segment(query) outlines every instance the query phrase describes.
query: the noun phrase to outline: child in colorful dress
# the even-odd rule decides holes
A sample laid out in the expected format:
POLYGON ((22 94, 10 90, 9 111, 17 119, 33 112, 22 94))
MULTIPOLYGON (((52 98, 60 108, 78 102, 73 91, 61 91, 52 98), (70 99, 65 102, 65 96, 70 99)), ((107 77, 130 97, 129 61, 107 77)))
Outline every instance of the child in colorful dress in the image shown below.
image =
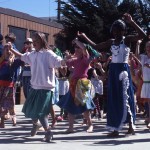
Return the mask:
POLYGON ((48 47, 44 33, 36 32, 32 37, 35 50, 36 51, 29 52, 22 54, 13 50, 11 46, 10 45, 10 50, 16 55, 21 58, 21 60, 27 63, 31 66, 31 88, 28 96, 26 101, 25 102, 22 110, 25 115, 25 117, 31 118, 33 122, 33 127, 31 131, 31 136, 33 136, 37 133, 38 127, 38 120, 39 120, 43 127, 45 131, 45 136, 43 140, 44 141, 48 142, 52 140, 53 135, 49 126, 48 121, 48 115, 50 112, 50 110, 52 103, 53 92, 55 88, 55 73, 54 68, 57 68, 63 66, 61 65, 65 65, 65 61, 63 60, 58 56, 51 50, 48 47))
POLYGON ((93 126, 92 124, 90 110, 93 110, 95 107, 93 100, 92 100, 94 96, 94 88, 90 81, 86 78, 88 77, 87 73, 91 59, 88 51, 86 46, 77 39, 76 38, 73 42, 75 50, 75 52, 74 57, 73 57, 66 62, 66 65, 69 67, 73 67, 73 74, 71 75, 70 82, 69 92, 64 96, 62 98, 58 103, 58 107, 59 106, 67 111, 68 113, 69 127, 66 133, 70 133, 74 132, 73 127, 75 116, 75 115, 84 113, 84 117, 87 121, 88 123, 88 127, 87 132, 93 132, 93 126))
POLYGON ((9 50, 8 45, 5 45, 3 49, 2 60, 0 64, 0 115, 1 119, 0 128, 4 128, 5 126, 4 122, 5 118, 5 114, 6 115, 9 113, 10 116, 12 116, 13 126, 17 125, 16 124, 16 120, 15 105, 15 83, 17 76, 16 71, 20 66, 23 63, 20 60, 16 59, 15 60, 15 55, 11 52, 9 50))
POLYGON ((133 89, 128 61, 129 58, 130 48, 129 49, 130 42, 135 42, 140 39, 142 39, 146 36, 144 32, 133 20, 130 14, 126 13, 123 16, 124 21, 120 19, 115 21, 112 25, 111 30, 110 30, 114 38, 108 40, 108 41, 97 44, 96 44, 89 39, 88 38, 84 33, 78 33, 78 36, 82 37, 96 49, 100 51, 103 50, 110 48, 110 49, 112 53, 112 57, 111 62, 109 66, 108 89, 107 113, 107 128, 111 130, 112 132, 107 136, 111 137, 115 137, 119 135, 119 130, 121 130, 123 126, 124 123, 129 123, 129 127, 128 130, 127 135, 134 134, 135 134, 134 130, 135 118, 135 107, 134 100, 133 89), (126 30, 126 24, 123 22, 125 21, 127 22, 136 30, 137 34, 135 35, 128 35, 124 37, 126 30))

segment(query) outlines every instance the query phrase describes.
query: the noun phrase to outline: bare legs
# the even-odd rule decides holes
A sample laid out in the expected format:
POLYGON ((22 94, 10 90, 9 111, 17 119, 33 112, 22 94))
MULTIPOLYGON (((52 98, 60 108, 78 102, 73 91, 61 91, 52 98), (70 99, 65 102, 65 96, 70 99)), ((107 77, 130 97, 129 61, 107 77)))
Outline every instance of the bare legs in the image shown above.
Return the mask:
MULTIPOLYGON (((16 127, 16 115, 14 107, 8 110, 4 110, 6 111, 0 115, 3 115, 1 117, 0 128, 5 128, 5 120, 12 118, 11 119, 14 127, 15 125, 16 127)), ((2 110, 1 111, 2 113, 2 110)))
MULTIPOLYGON (((88 127, 87 132, 90 132, 88 133, 93 132, 93 125, 92 124, 90 111, 86 111, 85 113, 84 111, 84 117, 87 121, 88 127)), ((67 131, 65 132, 70 133, 74 132, 73 129, 74 122, 75 116, 74 115, 69 113, 68 115, 69 127, 67 131)))
POLYGON ((5 124, 4 123, 5 117, 4 116, 2 117, 1 118, 0 128, 5 128, 5 124))
POLYGON ((52 119, 52 125, 51 126, 52 128, 55 127, 55 126, 57 123, 55 112, 54 107, 53 109, 53 105, 51 105, 51 110, 50 108, 51 112, 50 112, 52 119))
POLYGON ((147 127, 150 128, 150 99, 148 99, 148 119, 147 117, 148 122, 147 127))
MULTIPOLYGON (((50 142, 52 140, 53 136, 53 134, 51 132, 48 122, 48 116, 41 116, 39 119, 39 120, 45 131, 45 136, 43 140, 43 141, 48 142, 50 142)), ((32 120, 33 124, 33 127, 31 131, 31 136, 32 136, 36 135, 37 131, 40 127, 40 125, 38 123, 38 119, 34 119, 32 120)))
POLYGON ((68 113, 68 115, 69 127, 66 132, 67 133, 73 133, 74 132, 73 129, 75 116, 72 114, 68 113))
POLYGON ((93 127, 91 118, 91 114, 90 111, 86 111, 85 113, 84 111, 84 116, 87 121, 88 127, 87 131, 88 133, 93 132, 93 127))

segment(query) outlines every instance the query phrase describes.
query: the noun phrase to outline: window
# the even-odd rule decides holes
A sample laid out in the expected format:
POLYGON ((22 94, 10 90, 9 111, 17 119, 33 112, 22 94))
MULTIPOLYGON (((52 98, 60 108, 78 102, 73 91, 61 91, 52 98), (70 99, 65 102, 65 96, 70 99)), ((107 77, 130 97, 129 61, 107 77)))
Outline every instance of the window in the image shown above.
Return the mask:
MULTIPOLYGON (((30 37, 32 37, 35 32, 39 32, 38 31, 30 30, 30 37)), ((49 34, 48 33, 44 33, 46 38, 47 43, 48 42, 48 38, 49 34)))
POLYGON ((9 26, 9 33, 11 33, 11 32, 15 34, 16 38, 15 44, 17 49, 20 51, 22 51, 24 44, 25 39, 26 41, 26 31, 28 30, 21 28, 10 26, 9 26))

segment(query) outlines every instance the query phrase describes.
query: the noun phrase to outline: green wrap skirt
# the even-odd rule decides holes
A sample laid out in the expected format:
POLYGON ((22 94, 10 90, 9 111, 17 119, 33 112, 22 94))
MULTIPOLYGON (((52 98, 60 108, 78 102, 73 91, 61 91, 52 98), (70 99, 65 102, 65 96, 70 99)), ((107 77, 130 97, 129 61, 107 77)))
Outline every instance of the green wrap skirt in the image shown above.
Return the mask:
POLYGON ((50 112, 50 110, 52 103, 53 92, 49 90, 41 89, 35 89, 31 88, 28 96, 27 99, 24 104, 22 111, 25 115, 25 117, 35 119, 40 119, 38 118, 43 117, 49 114, 50 112))

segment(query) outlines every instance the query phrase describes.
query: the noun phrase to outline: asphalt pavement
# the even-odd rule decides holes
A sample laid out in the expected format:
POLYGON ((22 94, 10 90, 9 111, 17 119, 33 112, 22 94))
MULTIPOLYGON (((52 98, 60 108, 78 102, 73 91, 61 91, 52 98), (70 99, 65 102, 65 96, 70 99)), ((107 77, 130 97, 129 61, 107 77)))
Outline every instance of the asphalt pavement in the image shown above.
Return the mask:
MULTIPOLYGON (((50 143, 46 143, 41 141, 41 140, 44 136, 44 135, 43 131, 39 131, 36 136, 32 137, 30 135, 30 131, 32 126, 31 121, 29 118, 25 118, 22 112, 21 113, 22 105, 16 105, 17 119, 17 126, 12 126, 12 121, 10 120, 6 120, 5 122, 6 124, 4 129, 0 129, 0 150, 50 150, 101 150, 149 150, 150 148, 150 130, 146 128, 145 124, 144 123, 144 118, 142 118, 140 114, 138 116, 137 114, 136 125, 136 130, 135 128, 136 135, 126 137, 125 134, 127 132, 127 128, 126 125, 120 133, 119 137, 115 138, 109 138, 106 136, 108 132, 105 127, 106 125, 106 119, 97 120, 93 120, 94 129, 94 133, 87 133, 86 131, 87 127, 80 124, 82 124, 82 120, 79 116, 75 121, 75 133, 69 134, 64 134, 68 126, 68 121, 66 120, 57 123, 57 125, 52 130, 54 134, 54 138, 52 142, 50 143)), ((60 109, 56 106, 55 105, 56 114, 59 114, 60 109)), ((51 124, 51 119, 49 119, 49 123, 51 124)))

